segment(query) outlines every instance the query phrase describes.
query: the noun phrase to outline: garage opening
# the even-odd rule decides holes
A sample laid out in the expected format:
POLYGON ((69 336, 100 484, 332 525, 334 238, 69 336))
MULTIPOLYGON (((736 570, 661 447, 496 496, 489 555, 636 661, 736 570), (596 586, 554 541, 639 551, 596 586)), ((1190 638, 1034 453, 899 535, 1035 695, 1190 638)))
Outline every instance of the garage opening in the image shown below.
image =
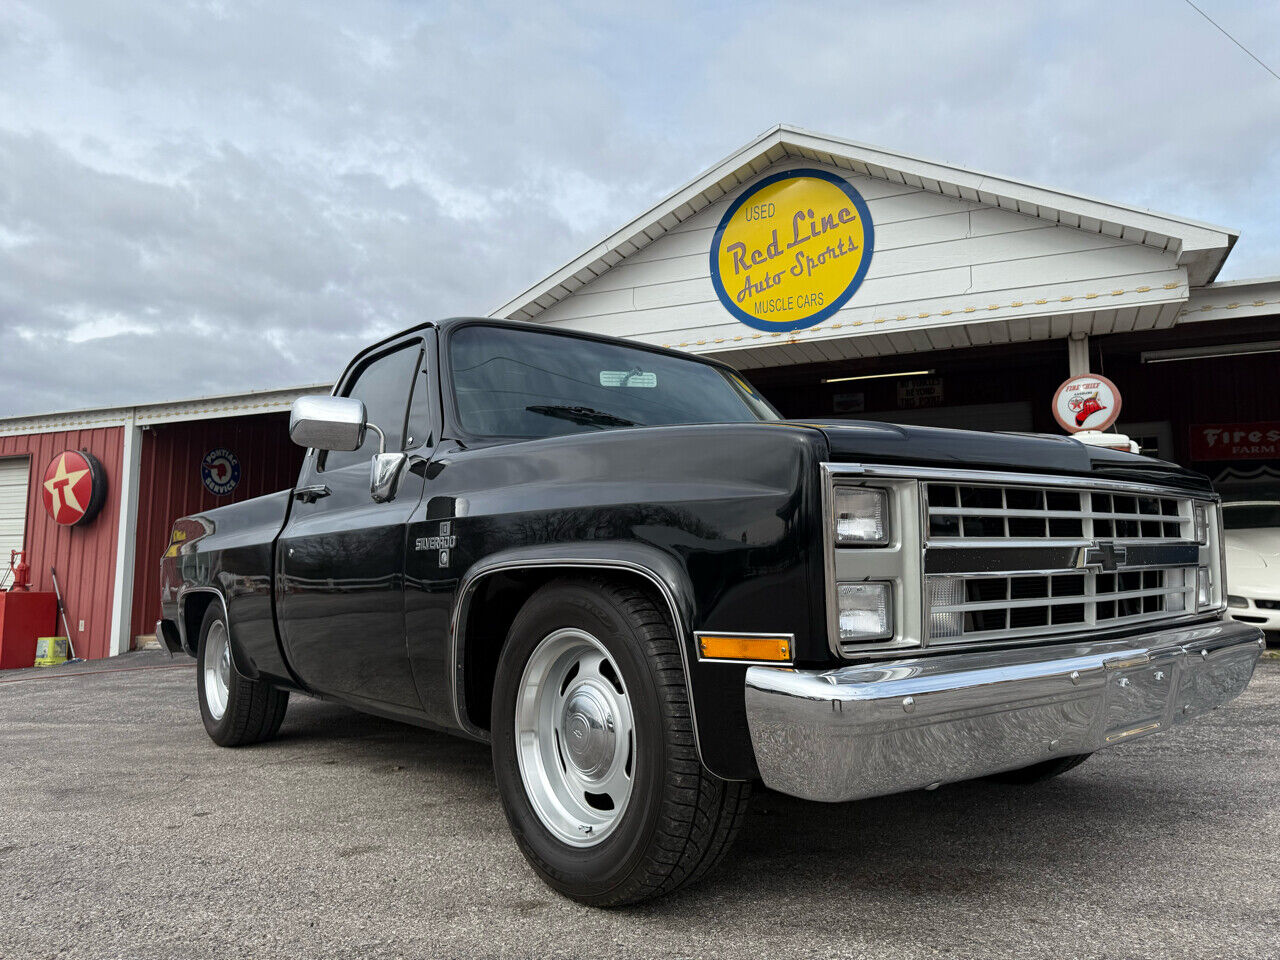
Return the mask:
POLYGON ((167 423, 143 430, 140 463, 139 503, 131 629, 134 638, 150 635, 160 614, 159 560, 168 547, 171 528, 176 519, 292 487, 305 451, 288 440, 288 413, 268 413, 167 423))
POLYGON ((8 567, 12 549, 21 551, 24 547, 28 484, 30 470, 28 457, 18 457, 0 458, 0 583, 8 576, 8 567))

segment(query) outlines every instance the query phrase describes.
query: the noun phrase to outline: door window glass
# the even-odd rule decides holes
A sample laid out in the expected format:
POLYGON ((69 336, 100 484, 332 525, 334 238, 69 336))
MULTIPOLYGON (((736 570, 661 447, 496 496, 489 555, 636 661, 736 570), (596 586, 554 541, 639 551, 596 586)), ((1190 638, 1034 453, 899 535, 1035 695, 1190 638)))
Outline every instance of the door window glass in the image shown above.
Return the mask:
POLYGON ((427 354, 423 353, 415 377, 411 396, 405 445, 405 449, 410 450, 433 445, 431 408, 432 386, 430 378, 427 354))
MULTIPOLYGON (((405 428, 410 389, 418 367, 422 347, 416 342, 370 360, 358 373, 355 380, 344 395, 362 400, 365 404, 368 422, 380 427, 386 433, 386 450, 392 452, 404 449, 405 428)), ((321 470, 330 470, 357 463, 367 463, 378 451, 378 437, 375 431, 368 430, 361 448, 354 451, 330 451, 321 458, 321 470)))

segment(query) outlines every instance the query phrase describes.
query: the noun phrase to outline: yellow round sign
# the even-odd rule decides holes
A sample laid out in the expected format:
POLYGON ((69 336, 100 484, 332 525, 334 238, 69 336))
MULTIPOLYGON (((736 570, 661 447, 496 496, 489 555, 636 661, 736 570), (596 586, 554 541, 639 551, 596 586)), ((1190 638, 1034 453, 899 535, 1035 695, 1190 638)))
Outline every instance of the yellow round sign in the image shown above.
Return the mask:
POLYGON ((865 201, 853 186, 839 176, 817 169, 798 169, 767 177, 740 196, 724 215, 713 238, 710 256, 712 281, 720 301, 738 319, 754 328, 773 332, 795 330, 815 324, 838 311, 860 285, 870 265, 875 233, 865 201))

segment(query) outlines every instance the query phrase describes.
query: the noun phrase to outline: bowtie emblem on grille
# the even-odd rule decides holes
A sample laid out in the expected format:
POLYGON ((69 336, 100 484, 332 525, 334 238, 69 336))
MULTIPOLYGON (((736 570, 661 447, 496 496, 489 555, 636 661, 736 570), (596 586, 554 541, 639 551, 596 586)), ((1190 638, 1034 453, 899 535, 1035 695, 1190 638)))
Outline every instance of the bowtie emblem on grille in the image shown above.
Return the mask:
POLYGON ((1104 571, 1114 571, 1127 560, 1127 548, 1111 542, 1095 542, 1094 545, 1081 551, 1077 564, 1080 567, 1098 567, 1104 571))

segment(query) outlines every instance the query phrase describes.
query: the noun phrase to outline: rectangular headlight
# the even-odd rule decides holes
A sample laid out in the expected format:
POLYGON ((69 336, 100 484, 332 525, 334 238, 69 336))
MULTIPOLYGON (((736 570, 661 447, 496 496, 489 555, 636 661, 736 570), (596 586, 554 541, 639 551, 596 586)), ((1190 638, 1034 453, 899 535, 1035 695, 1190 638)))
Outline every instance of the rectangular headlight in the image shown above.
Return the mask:
POLYGON ((853 642, 886 639, 892 637, 892 611, 891 584, 886 582, 837 583, 838 629, 840 642, 853 642))
POLYGON ((837 546, 857 545, 868 546, 886 545, 888 541, 888 498, 887 491, 879 489, 837 486, 834 491, 834 504, 835 542, 837 546))

